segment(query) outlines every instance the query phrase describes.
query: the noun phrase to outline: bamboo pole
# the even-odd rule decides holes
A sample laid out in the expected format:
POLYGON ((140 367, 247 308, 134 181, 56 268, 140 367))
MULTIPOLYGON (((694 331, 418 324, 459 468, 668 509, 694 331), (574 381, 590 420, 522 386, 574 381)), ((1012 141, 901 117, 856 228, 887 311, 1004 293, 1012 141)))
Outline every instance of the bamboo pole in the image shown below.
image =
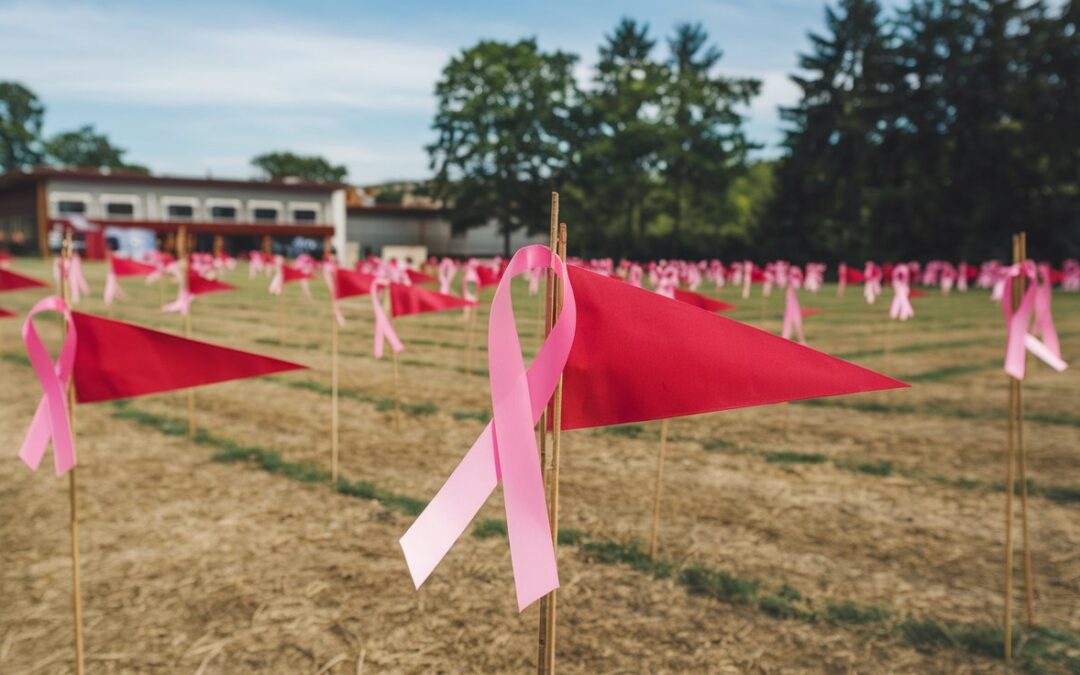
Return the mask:
MULTIPOLYGON (((186 227, 181 224, 177 237, 177 256, 181 266, 181 278, 180 283, 181 293, 188 290, 189 261, 188 256, 188 240, 186 227)), ((194 388, 189 387, 186 391, 186 398, 188 418, 188 440, 193 442, 197 429, 195 415, 195 399, 194 388)), ((188 307, 182 318, 184 334, 187 339, 192 339, 191 311, 192 307, 188 307)))
POLYGON ((286 317, 284 303, 284 284, 282 284, 281 291, 278 296, 279 332, 279 342, 280 346, 284 347, 286 343, 286 317))
MULTIPOLYGON (((72 566, 72 602, 74 626, 75 668, 76 675, 83 675, 85 667, 80 576, 77 488, 76 467, 72 467, 69 473, 69 491, 70 513, 69 523, 72 566)), ((65 233, 61 256, 60 293, 65 303, 70 302, 71 292, 66 273, 73 250, 72 232, 69 230, 65 233)), ((75 437, 75 395, 73 383, 69 382, 66 393, 70 425, 73 442, 75 437)), ((62 328, 65 340, 68 332, 67 323, 65 321, 62 328)))
MULTIPOLYGON (((547 623, 548 617, 548 595, 540 598, 539 612, 537 671, 541 674, 547 673, 548 639, 547 623)), ((554 276, 550 269, 545 273, 543 328, 544 341, 550 333, 553 322, 554 292, 554 276)), ((542 478, 546 487, 547 483, 547 424, 549 409, 546 405, 538 426, 538 444, 542 478)), ((549 244, 551 251, 558 251, 559 194, 552 191, 551 198, 549 244)))
POLYGON ((670 420, 666 418, 661 422, 660 439, 654 493, 649 549, 649 555, 651 559, 655 559, 656 553, 663 479, 663 470, 670 420))
MULTIPOLYGON (((1016 381, 1015 412, 1020 484, 1021 488, 1021 513, 1026 600, 1026 616, 1028 628, 1035 626, 1034 605, 1034 587, 1031 543, 1029 533, 1028 506, 1028 493, 1024 428, 1022 381, 1016 381)), ((1017 243, 1019 262, 1023 263, 1026 259, 1026 232, 1020 232, 1017 243)), ((1021 299, 1026 291, 1026 279, 1021 275, 1018 285, 1017 297, 1021 299)))
MULTIPOLYGON (((332 448, 331 467, 331 475, 332 483, 335 487, 338 482, 339 436, 339 407, 338 400, 339 374, 338 370, 339 352, 339 328, 336 316, 335 297, 336 289, 332 283, 330 290, 331 352, 331 444, 332 448)), ((330 246, 330 241, 328 237, 324 244, 324 257, 330 246)))
POLYGON ((401 411, 399 387, 399 361, 397 351, 391 348, 392 363, 393 369, 393 385, 395 424, 395 430, 400 433, 401 429, 401 411))
MULTIPOLYGON (((1014 511, 1013 500, 1015 488, 1016 418, 1018 390, 1018 381, 1010 376, 1009 383, 1008 444, 1006 491, 1005 537, 1004 622, 1004 657, 1007 664, 1012 662, 1012 619, 1014 546, 1013 541, 1013 525, 1014 511)), ((1014 310, 1018 303, 1019 284, 1015 282, 1012 286, 1012 297, 1002 298, 1002 302, 1010 302, 1014 310)), ((1019 255, 1019 238, 1014 235, 1012 241, 1014 264, 1017 260, 1019 255)))

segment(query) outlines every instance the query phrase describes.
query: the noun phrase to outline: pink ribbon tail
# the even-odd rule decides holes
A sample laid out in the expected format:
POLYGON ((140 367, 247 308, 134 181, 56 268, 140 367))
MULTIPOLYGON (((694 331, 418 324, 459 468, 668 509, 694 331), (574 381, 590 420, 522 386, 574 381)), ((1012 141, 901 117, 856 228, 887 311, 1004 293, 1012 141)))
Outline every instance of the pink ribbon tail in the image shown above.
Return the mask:
POLYGON ((806 344, 803 327, 801 308, 797 298, 796 289, 794 285, 789 283, 786 293, 785 300, 785 308, 783 320, 782 337, 786 339, 791 339, 793 332, 797 337, 799 343, 806 344))
POLYGON ((576 328, 576 304, 564 263, 545 246, 522 247, 512 258, 492 300, 488 339, 490 379, 494 417, 433 499, 400 540, 414 584, 419 588, 455 543, 502 479, 504 486, 504 501, 517 600, 520 611, 559 585, 534 428, 556 386, 570 351, 576 328), (558 319, 530 367, 526 370, 514 321, 510 290, 512 277, 534 268, 554 269, 563 279, 564 305, 558 319))
POLYGON ((387 316, 378 293, 381 284, 373 282, 370 292, 375 319, 374 338, 374 358, 381 359, 383 353, 384 341, 389 341, 391 347, 396 354, 401 352, 405 349, 393 328, 392 323, 387 316))
POLYGON ((107 273, 105 284, 103 297, 105 305, 111 306, 115 298, 126 299, 126 295, 120 285, 116 274, 110 269, 107 273))
POLYGON ((28 356, 44 392, 19 452, 20 459, 32 470, 38 469, 50 440, 53 444, 56 475, 61 476, 76 465, 74 438, 71 431, 67 397, 67 389, 73 372, 77 341, 77 332, 69 309, 60 297, 51 296, 41 300, 31 309, 23 326, 22 333, 28 356), (53 363, 32 322, 34 316, 45 311, 55 311, 63 314, 68 330, 56 364, 53 363))
POLYGON ((177 299, 161 307, 161 311, 166 312, 178 312, 184 316, 188 315, 190 308, 195 296, 182 287, 179 291, 177 299))

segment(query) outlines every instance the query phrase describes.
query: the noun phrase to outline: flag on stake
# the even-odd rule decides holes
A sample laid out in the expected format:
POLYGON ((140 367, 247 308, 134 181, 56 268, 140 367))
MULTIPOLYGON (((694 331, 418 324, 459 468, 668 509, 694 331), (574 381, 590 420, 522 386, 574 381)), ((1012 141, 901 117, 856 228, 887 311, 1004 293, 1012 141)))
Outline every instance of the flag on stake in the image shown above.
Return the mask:
POLYGON ((416 286, 406 286, 402 284, 390 284, 391 313, 394 318, 407 315, 442 311, 466 307, 475 306, 476 303, 454 295, 440 293, 416 286))
POLYGON ((0 318, 13 318, 19 315, 15 312, 2 307, 0 307, 0 318))
POLYGON ((353 296, 369 294, 373 283, 376 279, 373 275, 356 271, 337 268, 335 276, 334 293, 334 299, 341 299, 353 296))
POLYGON ((439 280, 425 273, 407 268, 405 271, 411 283, 418 284, 437 283, 439 280))
POLYGON ((712 313, 729 311, 735 309, 735 305, 711 298, 695 292, 674 288, 674 299, 712 313))
POLYGON ((50 288, 49 284, 4 268, 0 268, 0 292, 19 290, 26 288, 50 288))

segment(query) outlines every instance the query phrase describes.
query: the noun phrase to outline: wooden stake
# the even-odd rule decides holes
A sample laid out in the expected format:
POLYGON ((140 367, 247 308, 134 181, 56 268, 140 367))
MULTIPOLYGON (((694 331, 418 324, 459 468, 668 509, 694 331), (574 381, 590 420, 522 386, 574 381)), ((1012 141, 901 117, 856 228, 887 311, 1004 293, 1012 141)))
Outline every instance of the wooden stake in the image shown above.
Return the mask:
MULTIPOLYGON (((186 227, 181 224, 177 236, 177 257, 180 262, 181 270, 180 288, 182 292, 187 290, 187 282, 189 271, 189 265, 187 253, 188 241, 186 227)), ((196 434, 194 388, 187 388, 186 393, 188 420, 188 440, 193 441, 196 434)), ((182 318, 184 334, 187 339, 192 339, 191 306, 182 318)))
POLYGON ((395 412, 395 430, 400 433, 401 429, 401 412, 399 386, 399 363, 397 351, 391 348, 392 363, 393 369, 393 389, 395 412))
MULTIPOLYGON (((1033 627, 1035 623, 1033 594, 1034 590, 1032 556, 1028 516, 1028 494, 1026 460, 1026 451, 1024 439, 1024 426, 1022 382, 1016 380, 1015 414, 1021 493, 1021 511, 1026 600, 1026 615, 1028 627, 1033 627)), ((1020 264, 1026 260, 1026 232, 1020 232, 1017 245, 1020 264)), ((1021 299, 1026 291, 1026 279, 1022 276, 1017 279, 1019 288, 1015 296, 1021 299)))
MULTIPOLYGON (((1012 649, 1013 558, 1014 554, 1013 535, 1013 521, 1014 513, 1013 500, 1015 488, 1015 449, 1017 417, 1018 380, 1009 377, 1008 445, 1006 490, 1005 539, 1004 638, 1004 658, 1007 663, 1011 663, 1012 649)), ((1014 310, 1018 303, 1019 283, 1013 283, 1011 298, 1003 298, 1002 302, 1010 302, 1014 310)), ((1014 235, 1012 241, 1014 264, 1019 256, 1019 238, 1014 235)))
MULTIPOLYGON (((338 482, 339 434, 338 376, 339 340, 338 334, 339 330, 335 308, 335 288, 330 287, 331 352, 331 443, 332 447, 331 470, 332 485, 336 486, 338 482)), ((323 246, 329 251, 329 238, 323 246)))
POLYGON ((656 555, 663 476, 663 468, 669 429, 669 418, 661 421, 660 439, 654 493, 654 498, 649 548, 649 558, 655 559, 656 555))
MULTIPOLYGON (((547 628, 549 597, 545 596, 540 599, 539 610, 538 645, 537 669, 540 674, 550 672, 547 665, 548 659, 548 632, 547 628)), ((543 340, 549 335, 553 324, 554 290, 555 278, 549 269, 545 274, 545 280, 543 326, 543 340)), ((542 478, 547 486, 547 422, 550 408, 546 407, 541 415, 538 427, 538 443, 542 478)), ((551 200, 549 244, 552 251, 558 252, 559 194, 552 191, 551 200)))
MULTIPOLYGON (((76 467, 72 467, 69 473, 69 487, 70 517, 69 521, 72 567, 72 600, 74 627, 75 657, 75 670, 77 675, 83 675, 85 668, 80 577, 76 467)), ((70 302, 71 292, 66 277, 66 272, 73 250, 72 234, 70 230, 65 233, 61 256, 60 293, 66 304, 70 302)), ((66 393, 71 431, 73 442, 76 434, 75 419, 75 395, 73 383, 69 382, 66 393)), ((68 330, 66 321, 63 326, 63 335, 66 340, 68 330)))

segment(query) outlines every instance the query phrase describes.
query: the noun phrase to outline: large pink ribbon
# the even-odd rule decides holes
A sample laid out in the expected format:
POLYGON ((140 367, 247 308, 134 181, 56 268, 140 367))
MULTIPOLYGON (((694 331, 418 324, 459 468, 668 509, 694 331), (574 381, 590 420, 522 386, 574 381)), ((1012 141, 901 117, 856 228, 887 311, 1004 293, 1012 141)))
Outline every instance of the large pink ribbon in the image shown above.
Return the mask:
POLYGON ((782 337, 790 340, 793 334, 797 336, 799 343, 806 344, 803 328, 801 307, 797 297, 797 291, 801 287, 803 279, 803 272, 798 267, 790 267, 788 273, 782 331, 782 337))
POLYGON ((890 309, 890 317, 895 320, 905 321, 914 317, 914 311, 910 299, 910 271, 906 265, 898 264, 893 271, 892 285, 894 294, 890 309))
POLYGON ((66 393, 73 371, 77 341, 77 332, 69 309, 60 297, 51 296, 38 301, 30 311, 22 329, 23 340, 31 363, 44 392, 19 452, 20 459, 33 470, 38 469, 50 440, 54 448, 54 462, 57 476, 62 475, 75 466, 76 460, 74 441, 70 425, 66 393), (53 363, 32 322, 33 316, 46 311, 54 311, 62 313, 67 324, 67 335, 60 350, 57 362, 53 363))
MULTIPOLYGON (((1067 369, 1067 364, 1060 358, 1060 352, 1055 353, 1049 346, 1027 331, 1036 307, 1036 296, 1041 292, 1035 265, 1031 260, 1012 265, 1005 280, 1001 302, 1002 310, 1007 326, 1007 337, 1004 369, 1007 374, 1019 380, 1024 379, 1026 368, 1026 351, 1030 351, 1048 365, 1059 372, 1067 369), (1015 311, 1012 306, 1012 286, 1020 276, 1024 276, 1029 280, 1029 285, 1015 311)), ((1042 320, 1043 337, 1047 338, 1046 321, 1042 320)), ((1056 341, 1056 331, 1052 330, 1052 318, 1050 322, 1052 340, 1056 341)), ((1047 299, 1045 316, 1049 316, 1049 303, 1047 299)))
POLYGON ((410 573, 417 588, 422 584, 458 539, 501 480, 518 605, 520 611, 559 585, 534 427, 554 391, 569 354, 576 328, 576 303, 564 262, 546 247, 535 245, 518 249, 500 281, 491 305, 488 342, 490 380, 494 417, 430 503, 400 540, 410 573), (560 315, 532 364, 525 370, 511 302, 511 278, 530 269, 554 269, 563 281, 564 303, 560 315))
POLYGON ((391 322, 387 316, 379 295, 379 289, 384 287, 388 288, 388 282, 377 281, 372 283, 370 291, 375 320, 374 337, 374 358, 379 359, 383 356, 384 342, 389 342, 395 354, 405 350, 394 330, 391 322))

